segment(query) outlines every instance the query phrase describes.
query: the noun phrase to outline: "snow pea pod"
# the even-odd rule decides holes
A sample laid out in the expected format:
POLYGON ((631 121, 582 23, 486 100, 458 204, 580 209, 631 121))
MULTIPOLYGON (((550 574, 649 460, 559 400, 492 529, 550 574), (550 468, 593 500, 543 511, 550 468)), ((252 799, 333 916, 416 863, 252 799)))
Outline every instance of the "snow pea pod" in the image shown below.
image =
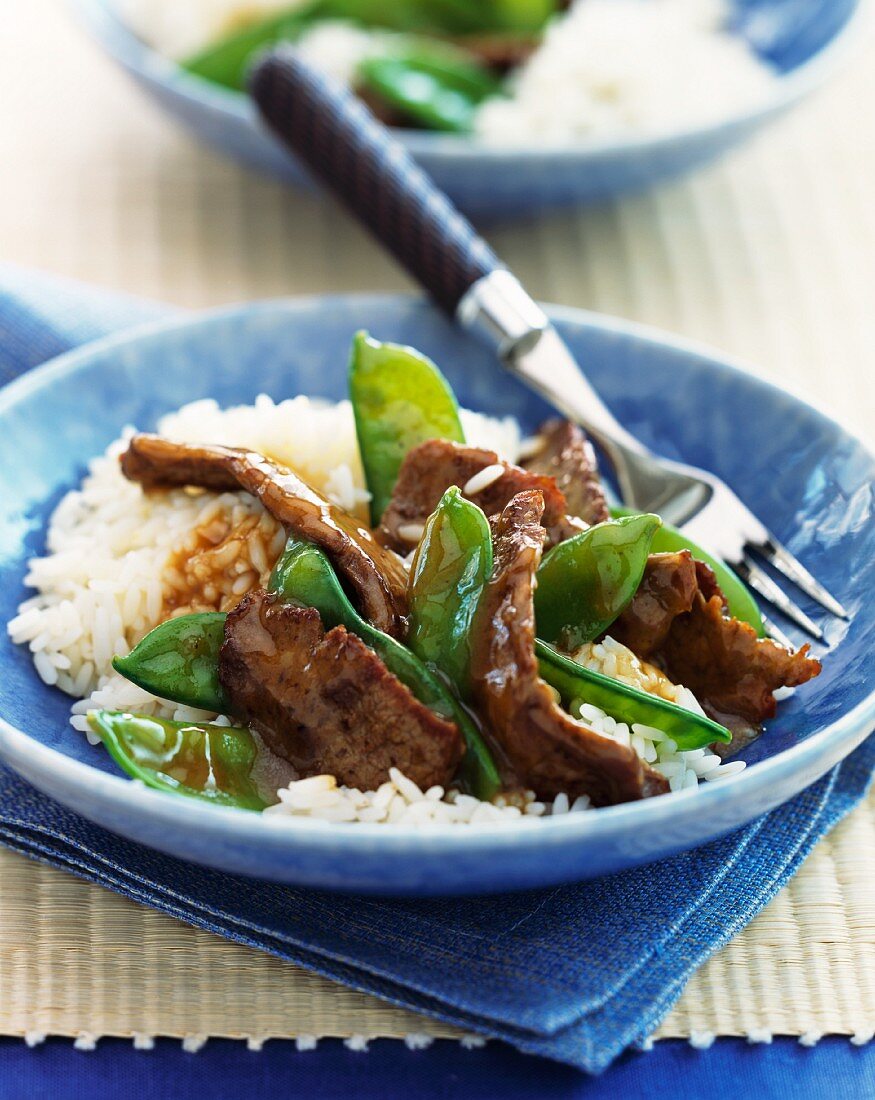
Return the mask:
POLYGON ((155 717, 108 710, 89 711, 88 720, 91 727, 101 738, 116 763, 128 774, 151 788, 197 798, 216 804, 258 811, 267 805, 253 782, 252 773, 258 749, 249 730, 206 723, 183 723, 155 717))
POLYGON ((460 704, 446 685, 414 653, 364 620, 355 610, 343 590, 329 561, 319 548, 291 537, 271 577, 270 588, 287 600, 317 609, 326 628, 342 625, 357 635, 378 654, 388 668, 424 705, 458 724, 466 744, 460 775, 466 788, 481 799, 492 799, 500 788, 500 777, 490 753, 472 718, 460 704))
POLYGON ((511 30, 519 32, 535 32, 541 30, 550 18, 557 11, 559 6, 556 0, 492 0, 492 20, 496 26, 504 30, 511 30))
POLYGON ((477 4, 468 0, 332 0, 334 6, 344 9, 348 17, 367 24, 389 26, 398 29, 421 29, 448 35, 489 33, 507 31, 531 32, 540 30, 558 7, 556 0, 478 0, 477 4))
POLYGON ((559 692, 564 705, 570 706, 579 701, 590 703, 618 720, 629 724, 640 723, 662 731, 675 742, 679 750, 684 751, 700 748, 715 742, 731 742, 731 732, 713 720, 597 672, 588 669, 566 656, 557 652, 545 642, 537 640, 536 649, 541 677, 559 692))
POLYGON ((463 497, 460 490, 455 486, 448 489, 427 522, 411 567, 408 590, 410 612, 408 645, 419 658, 446 673, 464 699, 469 695, 471 625, 482 593, 492 571, 493 555, 489 525, 481 509, 463 497))
MULTIPOLYGON (((388 669, 404 683, 423 704, 458 724, 468 748, 459 773, 466 788, 478 797, 489 800, 501 789, 498 771, 475 722, 444 682, 409 650, 368 623, 354 610, 326 556, 317 547, 290 537, 286 550, 273 570, 269 586, 286 600, 317 609, 327 630, 342 624, 376 651, 388 669)), ((229 704, 218 678, 219 651, 224 637, 225 614, 219 613, 184 615, 159 625, 126 657, 114 659, 114 668, 133 682, 160 697, 219 713, 226 713, 229 704)))
POLYGON ((464 443, 464 437, 455 396, 445 378, 431 361, 411 348, 376 341, 362 331, 354 337, 349 368, 349 385, 360 451, 368 488, 372 495, 371 517, 374 527, 378 524, 389 501, 402 463, 409 450, 428 439, 441 438, 464 443))
POLYGON ((128 655, 113 657, 113 668, 141 688, 155 695, 192 707, 224 713, 228 704, 218 678, 218 652, 223 640, 225 615, 221 613, 198 613, 170 619, 155 628, 140 641, 128 655))
POLYGON ((274 13, 221 37, 182 62, 184 69, 202 78, 237 91, 245 91, 247 73, 251 62, 258 53, 280 42, 295 42, 308 29, 320 22, 342 20, 361 26, 397 32, 453 34, 517 28, 520 13, 510 10, 519 5, 540 4, 543 0, 499 0, 496 10, 473 11, 466 0, 312 0, 307 4, 274 13))
MULTIPOLYGON (((729 612, 732 617, 750 624, 761 638, 767 634, 757 602, 752 594, 732 569, 691 540, 681 530, 664 523, 654 536, 650 552, 656 553, 689 550, 695 559, 701 560, 711 567, 726 598, 729 612)), ((637 515, 633 510, 618 506, 610 508, 612 515, 620 517, 637 515)))
POLYGON ((245 90, 246 77, 250 62, 255 54, 281 41, 294 41, 311 24, 329 15, 326 4, 319 0, 292 11, 282 11, 225 36, 183 61, 182 66, 191 73, 211 82, 239 91, 245 90))
POLYGON ((563 648, 572 650, 597 637, 613 623, 631 601, 641 582, 654 535, 662 523, 654 514, 642 514, 599 523, 557 545, 546 554, 538 571, 534 600, 538 636, 546 641, 560 643, 563 648))
POLYGON ((461 51, 416 46, 394 51, 385 56, 368 58, 359 67, 359 77, 363 88, 375 94, 414 124, 429 129, 449 132, 468 133, 473 129, 474 115, 484 99, 501 94, 501 84, 484 65, 461 51))
MULTIPOLYGON (((204 613, 180 616, 162 623, 152 631, 126 656, 113 658, 113 667, 128 679, 150 693, 186 705, 221 713, 227 710, 228 702, 218 677, 219 652, 224 638, 225 613, 204 613)), ((291 538, 272 574, 269 587, 287 599, 318 610, 327 630, 341 623, 375 649, 387 665, 423 702, 449 717, 452 711, 446 700, 447 693, 433 678, 410 651, 366 622, 355 610, 340 585, 329 561, 316 546, 291 538)))
POLYGON ((343 590, 327 557, 315 546, 291 537, 269 580, 269 589, 276 592, 286 601, 318 610, 326 631, 340 624, 359 637, 378 654, 388 669, 395 675, 425 704, 449 719, 453 716, 447 693, 408 649, 364 620, 354 608, 343 590))

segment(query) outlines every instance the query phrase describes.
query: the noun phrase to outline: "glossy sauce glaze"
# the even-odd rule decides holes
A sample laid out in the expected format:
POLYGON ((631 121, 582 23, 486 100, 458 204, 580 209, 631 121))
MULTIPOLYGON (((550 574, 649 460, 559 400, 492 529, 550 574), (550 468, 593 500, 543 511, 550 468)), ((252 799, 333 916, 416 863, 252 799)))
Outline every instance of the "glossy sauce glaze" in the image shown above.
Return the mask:
POLYGON ((396 637, 403 634, 406 605, 406 573, 399 556, 378 544, 369 531, 356 520, 308 486, 299 476, 258 453, 218 446, 175 443, 153 435, 136 435, 121 460, 124 475, 148 488, 186 485, 219 491, 243 489, 259 499, 269 513, 284 527, 325 550, 355 592, 368 618, 380 629, 396 637))

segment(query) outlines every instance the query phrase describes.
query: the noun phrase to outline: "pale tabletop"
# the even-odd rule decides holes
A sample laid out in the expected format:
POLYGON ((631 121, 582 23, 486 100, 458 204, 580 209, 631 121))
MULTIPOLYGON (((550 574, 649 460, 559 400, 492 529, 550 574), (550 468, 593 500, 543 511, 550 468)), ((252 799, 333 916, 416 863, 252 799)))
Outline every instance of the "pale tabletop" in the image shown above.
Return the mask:
MULTIPOLYGON (((716 347, 797 392, 871 439, 875 350, 875 204, 874 66, 863 48, 830 87, 747 149, 689 179, 641 196, 577 211, 543 215, 486 230, 490 241, 536 296, 653 324, 716 347)), ((50 0, 5 5, 0 45, 0 258, 183 306, 202 307, 254 298, 329 292, 412 289, 406 279, 355 224, 324 196, 298 193, 241 169, 198 147, 143 97, 50 0)), ((450 1031, 174 921, 0 850, 0 1033, 213 1035, 394 1034, 450 1031)), ((870 862, 875 840, 875 803, 871 799, 818 848, 798 877, 753 924, 696 975, 660 1034, 847 1034, 865 1040, 875 1029, 875 899, 870 862)))

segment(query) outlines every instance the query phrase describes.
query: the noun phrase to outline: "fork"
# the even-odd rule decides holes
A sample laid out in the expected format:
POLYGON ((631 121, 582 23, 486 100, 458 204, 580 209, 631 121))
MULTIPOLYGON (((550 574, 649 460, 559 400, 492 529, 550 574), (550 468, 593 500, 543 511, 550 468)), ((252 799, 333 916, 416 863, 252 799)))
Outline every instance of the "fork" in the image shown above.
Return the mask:
MULTIPOLYGON (((711 472, 655 455, 617 421, 586 378, 549 319, 466 220, 409 155, 404 147, 352 92, 312 68, 290 46, 281 46, 259 60, 250 77, 250 90, 265 122, 284 144, 308 166, 382 242, 442 308, 464 328, 484 339, 498 354, 504 366, 592 436, 613 466, 623 503, 636 510, 656 512, 725 561, 762 598, 813 637, 823 640, 821 628, 790 598, 759 562, 763 559, 832 615, 848 618, 846 610, 767 529, 724 482, 711 472)), ((764 616, 768 632, 783 645, 793 645, 777 624, 764 616)))

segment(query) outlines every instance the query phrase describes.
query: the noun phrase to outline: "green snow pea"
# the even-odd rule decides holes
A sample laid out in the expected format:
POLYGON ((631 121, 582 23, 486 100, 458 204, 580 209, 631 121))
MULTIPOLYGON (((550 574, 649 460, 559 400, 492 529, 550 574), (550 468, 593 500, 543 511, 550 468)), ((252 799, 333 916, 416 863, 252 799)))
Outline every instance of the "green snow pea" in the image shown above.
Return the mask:
POLYGON ((458 442, 465 442, 455 397, 445 378, 431 361, 412 348, 376 341, 362 331, 353 340, 349 370, 349 385, 360 451, 368 488, 372 495, 371 518, 374 525, 378 524, 391 497, 403 460, 410 449, 429 439, 442 438, 458 442))
POLYGON ((379 9, 387 5, 387 0, 345 0, 342 4, 350 18, 357 18, 364 22, 377 23, 402 29, 423 29, 450 35, 467 33, 478 34, 507 31, 531 32, 540 30, 557 8, 556 0, 479 0, 475 4, 468 0, 394 0, 380 19, 379 9))
MULTIPOLYGON (((389 670, 402 681, 424 705, 458 724, 468 747, 460 773, 466 788, 482 799, 491 799, 501 787, 497 769, 475 723, 447 685, 407 648, 366 622, 355 610, 341 586, 327 557, 315 546, 290 537, 286 550, 273 570, 269 586, 285 600, 317 609, 327 630, 342 624, 376 651, 389 670)), ((163 698, 225 714, 229 705, 218 678, 219 651, 224 637, 225 614, 219 613, 183 615, 159 625, 126 657, 114 659, 114 668, 134 683, 163 698)))
POLYGON ((483 14, 481 3, 471 5, 470 0, 324 0, 329 19, 346 19, 363 26, 393 31, 432 33, 444 35, 452 35, 482 26, 483 14))
POLYGON ((224 713, 228 704, 218 678, 218 652, 223 640, 225 615, 221 613, 199 613, 169 619, 155 628, 140 641, 128 655, 113 657, 113 668, 138 686, 162 698, 169 699, 188 706, 224 713))
POLYGON ((541 30, 558 8, 557 0, 492 0, 493 20, 496 26, 504 30, 510 30, 518 32, 535 32, 541 30))
POLYGON ((328 559, 320 549, 313 545, 291 537, 270 578, 269 589, 279 594, 285 601, 317 609, 326 630, 342 625, 359 637, 380 656, 387 668, 403 682, 425 704, 447 718, 453 718, 453 709, 447 692, 423 666, 416 656, 394 639, 374 627, 359 615, 344 592, 328 559))
POLYGON ((481 508, 464 498, 457 487, 451 487, 444 494, 436 509, 427 521, 411 567, 408 589, 410 611, 408 643, 415 654, 428 664, 439 668, 453 683, 464 699, 469 695, 471 625, 484 588, 492 571, 493 555, 489 525, 481 508))
POLYGON ((283 41, 294 41, 309 26, 328 15, 327 6, 322 0, 316 0, 304 7, 279 12, 221 38, 182 62, 182 67, 195 75, 212 82, 239 91, 245 90, 249 63, 257 52, 283 41))
POLYGON ((467 789, 482 799, 492 799, 500 788, 500 777, 490 753, 474 721, 439 677, 433 673, 419 657, 392 638, 367 623, 355 610, 343 590, 329 561, 319 548, 291 537, 271 577, 270 586, 286 600, 317 609, 326 628, 342 625, 357 635, 378 654, 388 668, 424 705, 458 724, 467 746, 460 773, 467 789))
POLYGON ((252 780, 252 772, 258 750, 249 730, 206 723, 184 723, 148 716, 108 710, 94 710, 88 714, 89 725, 100 737, 115 761, 127 774, 152 788, 197 798, 217 804, 258 811, 267 805, 252 780))
MULTIPOLYGON (((715 558, 675 527, 664 523, 655 534, 651 548, 653 553, 689 550, 695 558, 704 562, 712 568, 727 600, 729 613, 735 618, 750 624, 761 638, 767 634, 756 599, 735 573, 723 562, 715 558)), ((611 509, 612 515, 623 517, 637 515, 633 510, 618 506, 611 509)))
POLYGON ((572 650, 595 638, 611 625, 631 601, 641 582, 653 538, 662 523, 657 515, 641 514, 597 524, 557 545, 546 554, 538 571, 534 600, 538 636, 548 642, 560 643, 564 649, 572 650))
POLYGON ((480 34, 505 31, 530 32, 540 30, 558 7, 556 0, 478 0, 474 3, 469 0, 329 0, 334 13, 367 25, 384 27, 399 30, 422 30, 451 35, 470 33, 480 34))
POLYGON ((598 707, 613 717, 628 724, 639 723, 659 729, 675 742, 679 750, 685 751, 703 747, 714 742, 731 742, 730 731, 712 720, 619 681, 588 669, 566 656, 557 652, 545 642, 537 640, 536 649, 541 677, 559 692, 565 706, 570 707, 576 702, 583 701, 598 707))
MULTIPOLYGON (((303 6, 279 11, 218 39, 182 62, 184 69, 202 78, 237 91, 245 91, 247 74, 251 62, 258 53, 281 42, 294 42, 313 25, 330 20, 345 20, 361 26, 393 31, 451 34, 484 30, 482 17, 473 16, 468 0, 407 0, 403 3, 396 0, 313 0, 303 6)), ((499 7, 529 3, 533 0, 499 0, 499 7)))
POLYGON ((472 56, 448 47, 438 48, 418 44, 402 50, 394 51, 385 56, 366 59, 359 67, 359 77, 363 87, 376 95, 415 124, 428 129, 463 133, 472 131, 475 112, 485 99, 501 93, 501 83, 489 70, 472 56))
MULTIPOLYGON (((189 614, 168 620, 154 629, 127 656, 114 658, 113 667, 128 679, 151 693, 186 705, 224 713, 228 703, 218 678, 218 657, 224 634, 225 614, 221 613, 189 614)), ((377 650, 393 672, 413 689, 420 663, 402 646, 373 627, 358 615, 342 589, 327 558, 314 545, 290 539, 286 550, 271 574, 270 588, 302 605, 317 607, 327 629, 342 623, 377 650)))

